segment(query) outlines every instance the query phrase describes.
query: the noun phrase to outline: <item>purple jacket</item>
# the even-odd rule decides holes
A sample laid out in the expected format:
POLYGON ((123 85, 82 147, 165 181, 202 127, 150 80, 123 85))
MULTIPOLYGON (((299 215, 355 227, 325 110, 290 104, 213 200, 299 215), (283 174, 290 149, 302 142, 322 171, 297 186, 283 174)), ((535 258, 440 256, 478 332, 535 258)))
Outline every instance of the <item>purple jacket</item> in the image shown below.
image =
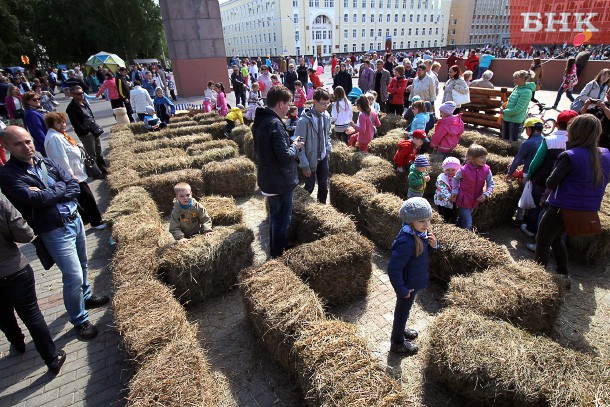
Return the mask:
POLYGON ((374 84, 374 72, 371 68, 365 69, 361 67, 361 70, 359 76, 358 83, 358 87, 365 93, 373 88, 374 84))
POLYGON ((583 147, 577 147, 561 153, 567 155, 570 159, 571 170, 549 197, 548 204, 555 207, 574 210, 591 211, 599 211, 601 204, 610 175, 610 152, 605 148, 599 148, 601 154, 600 158, 604 177, 604 181, 599 185, 594 185, 589 153, 587 148, 583 147))
POLYGON ((490 167, 486 165, 478 167, 469 162, 460 168, 461 178, 456 174, 453 180, 454 186, 457 180, 459 183, 459 190, 456 202, 458 206, 468 209, 473 209, 479 206, 479 202, 476 200, 485 192, 484 189, 488 175, 490 172, 490 167))

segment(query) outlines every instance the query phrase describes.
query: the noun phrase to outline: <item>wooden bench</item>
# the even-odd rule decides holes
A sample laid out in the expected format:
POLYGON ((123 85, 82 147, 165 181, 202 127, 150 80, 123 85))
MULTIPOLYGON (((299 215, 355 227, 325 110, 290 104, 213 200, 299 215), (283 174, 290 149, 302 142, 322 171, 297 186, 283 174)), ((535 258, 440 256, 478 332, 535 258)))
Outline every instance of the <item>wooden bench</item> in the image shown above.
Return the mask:
POLYGON ((501 125, 498 121, 500 114, 500 109, 507 100, 511 93, 504 87, 500 89, 489 89, 487 88, 469 87, 471 102, 461 106, 462 119, 465 123, 500 129, 501 125))

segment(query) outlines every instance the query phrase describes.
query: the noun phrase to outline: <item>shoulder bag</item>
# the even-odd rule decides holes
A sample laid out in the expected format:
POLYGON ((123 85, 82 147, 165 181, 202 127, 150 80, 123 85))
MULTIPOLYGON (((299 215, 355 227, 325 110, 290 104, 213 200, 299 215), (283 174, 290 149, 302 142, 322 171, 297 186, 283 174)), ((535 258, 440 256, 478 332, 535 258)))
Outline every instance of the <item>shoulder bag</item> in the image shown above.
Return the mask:
MULTIPOLYGON (((35 248, 36 254, 45 270, 49 270, 55 263, 50 253, 46 247, 40 236, 38 236, 31 242, 35 248)), ((48 171, 44 161, 41 163, 41 167, 43 174, 42 181, 45 186, 45 188, 48 187, 48 171)))
POLYGON ((83 147, 79 146, 77 147, 80 149, 82 161, 87 175, 88 176, 94 179, 98 178, 102 175, 102 171, 99 168, 96 162, 86 151, 83 147))
POLYGON ((592 236, 601 234, 602 230, 600 219, 597 211, 583 211, 561 208, 560 211, 565 227, 565 231, 568 236, 592 236))

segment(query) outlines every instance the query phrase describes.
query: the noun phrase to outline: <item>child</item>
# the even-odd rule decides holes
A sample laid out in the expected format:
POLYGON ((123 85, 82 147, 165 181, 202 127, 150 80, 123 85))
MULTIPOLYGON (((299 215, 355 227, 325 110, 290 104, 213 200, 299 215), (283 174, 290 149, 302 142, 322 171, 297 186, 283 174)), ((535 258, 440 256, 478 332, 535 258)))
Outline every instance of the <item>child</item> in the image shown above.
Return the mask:
POLYGON ((335 136, 340 140, 347 144, 349 139, 346 132, 353 117, 352 106, 347 98, 343 87, 337 86, 334 91, 334 101, 331 110, 331 123, 335 123, 335 136))
POLYGON ((442 164, 443 173, 438 176, 436 183, 436 191, 434 197, 434 202, 437 206, 438 211, 441 215, 446 223, 452 222, 453 209, 454 205, 451 199, 452 185, 452 180, 456 173, 460 168, 460 161, 454 157, 446 157, 442 164))
POLYGON ((191 186, 187 183, 181 182, 175 185, 174 189, 176 196, 170 217, 171 217, 169 229, 175 240, 181 243, 187 242, 189 238, 200 233, 208 236, 212 234, 212 221, 205 208, 191 197, 191 186))
POLYGON ((203 109, 205 113, 213 112, 212 111, 211 101, 209 97, 204 97, 203 102, 203 109))
POLYGON ((435 131, 430 142, 430 146, 435 149, 445 159, 457 145, 461 136, 464 131, 464 123, 461 118, 461 114, 453 115, 453 113, 457 106, 454 101, 447 101, 440 106, 440 118, 435 127, 435 131))
POLYGON ((380 122, 378 118, 379 105, 376 101, 376 94, 375 90, 370 92, 365 95, 371 107, 371 119, 373 123, 374 129, 374 133, 373 138, 376 138, 378 134, 377 128, 380 126, 380 122))
POLYGON ((425 105, 424 101, 419 100, 412 104, 412 109, 414 116, 413 120, 410 125, 409 132, 411 133, 416 130, 420 129, 425 131, 428 122, 430 118, 430 114, 425 111, 425 105))
POLYGON ((307 87, 306 99, 309 100, 313 100, 314 87, 312 82, 308 82, 307 87))
POLYGON ((428 160, 425 155, 421 155, 416 158, 414 162, 411 166, 408 178, 408 189, 407 198, 418 197, 423 197, 424 192, 426 187, 426 183, 430 180, 430 176, 429 176, 427 171, 430 165, 428 160))
POLYGON ((228 112, 228 108, 226 100, 226 94, 225 96, 224 86, 222 82, 218 82, 215 86, 215 91, 217 92, 216 109, 219 115, 224 117, 225 116, 226 116, 228 112))
POLYGON ((153 102, 156 114, 159 118, 164 124, 168 124, 171 118, 175 116, 175 107, 173 103, 163 94, 163 90, 158 86, 155 91, 155 96, 153 102))
POLYGON ((368 152, 368 145, 373 138, 374 132, 373 123, 371 119, 371 108, 365 95, 361 95, 357 102, 357 106, 360 112, 357 126, 352 120, 350 124, 356 132, 351 135, 348 145, 353 146, 358 142, 358 147, 360 151, 368 152))
POLYGON ((296 129, 297 122, 299 118, 298 114, 298 110, 296 106, 291 106, 288 111, 288 113, 286 123, 286 127, 289 134, 291 138, 293 137, 295 129, 296 129))
POLYGON ((306 100, 307 100, 307 95, 306 95, 304 90, 303 89, 303 85, 301 81, 297 80, 294 84, 295 88, 294 99, 294 105, 297 107, 298 111, 298 116, 300 117, 304 109, 306 100))
POLYGON ((380 111, 380 106, 378 102, 376 101, 377 99, 377 92, 373 90, 369 90, 366 94, 372 108, 373 108, 375 112, 379 113, 380 111))
MULTIPOLYGON (((405 120, 407 121, 406 126, 406 128, 409 128, 414 118, 415 114, 414 114, 412 106, 409 106, 406 110, 404 116, 405 120)), ((415 95, 410 102, 411 103, 422 100, 420 96, 415 95)))
POLYGON ((273 86, 282 86, 282 84, 279 80, 277 75, 276 74, 272 74, 270 77, 272 85, 273 86))
POLYGON ((246 114, 246 119, 253 121, 255 117, 256 108, 261 105, 261 94, 259 90, 259 84, 255 81, 251 86, 250 94, 248 100, 248 106, 246 114))
POLYGON ((473 143, 467 150, 466 159, 466 164, 459 169, 452 181, 452 193, 451 200, 457 203, 458 209, 458 217, 455 225, 472 231, 472 211, 477 208, 479 204, 487 200, 494 190, 494 184, 490 167, 486 164, 487 150, 482 146, 473 143))
POLYGON ((167 125, 160 120, 157 116, 155 112, 155 108, 152 106, 146 106, 146 113, 144 117, 144 124, 145 128, 149 131, 157 131, 166 127, 167 125))
POLYGON ((176 88, 175 83, 173 79, 173 75, 172 74, 168 72, 166 76, 167 81, 167 85, 169 89, 171 98, 172 98, 172 101, 177 101, 176 95, 175 92, 176 88))
POLYGON ((208 81, 207 86, 207 88, 204 92, 204 97, 208 97, 210 100, 212 109, 216 109, 217 93, 215 89, 215 83, 212 81, 208 81))
POLYGON ((244 123, 242 111, 242 105, 238 105, 230 109, 228 114, 226 115, 225 119, 227 123, 224 132, 225 138, 230 139, 230 135, 232 130, 236 125, 240 125, 244 123))
POLYGON ((429 285, 428 264, 428 251, 438 249, 439 245, 433 233, 429 230, 432 211, 430 204, 423 198, 411 198, 404 202, 399 211, 399 216, 403 222, 401 229, 391 247, 391 256, 388 266, 388 276, 396 294, 396 302, 391 339, 390 352, 402 354, 415 354, 418 350, 418 346, 411 342, 418 337, 418 332, 413 329, 406 329, 410 311, 418 291, 425 288, 429 285))
POLYGON ((393 159, 398 172, 404 172, 405 166, 409 170, 410 165, 414 162, 419 149, 423 144, 426 137, 424 130, 417 130, 412 133, 412 141, 408 137, 408 133, 404 132, 404 140, 399 141, 397 145, 398 148, 393 159))

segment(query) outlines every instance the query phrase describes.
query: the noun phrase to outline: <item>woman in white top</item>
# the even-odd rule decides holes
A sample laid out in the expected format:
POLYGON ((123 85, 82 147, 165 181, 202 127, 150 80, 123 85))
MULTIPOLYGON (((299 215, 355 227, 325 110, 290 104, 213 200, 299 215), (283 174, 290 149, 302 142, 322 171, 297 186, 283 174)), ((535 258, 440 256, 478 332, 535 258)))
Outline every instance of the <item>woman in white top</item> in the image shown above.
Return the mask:
POLYGON ((346 132, 353 118, 352 106, 342 86, 337 86, 334 90, 334 102, 332 103, 331 116, 331 123, 335 123, 335 136, 347 144, 349 140, 349 137, 346 132))
POLYGON ((604 100, 606 92, 610 83, 610 69, 605 68, 601 70, 593 80, 587 83, 579 95, 572 104, 571 109, 578 112, 582 109, 587 100, 591 99, 598 100, 604 100))
POLYGON ((102 218, 94 196, 86 181, 88 177, 85 170, 81 150, 74 139, 71 138, 66 132, 66 123, 67 117, 65 113, 61 112, 52 112, 45 115, 45 123, 48 129, 44 143, 44 145, 48 158, 53 160, 66 172, 79 181, 80 193, 77 198, 79 205, 79 212, 85 224, 90 223, 93 228, 98 230, 105 229, 106 225, 102 222, 102 218))
POLYGON ((445 85, 443 99, 443 103, 450 101, 454 101, 458 108, 454 111, 454 115, 459 113, 462 99, 469 94, 469 89, 467 84, 465 80, 463 79, 461 70, 456 64, 449 69, 449 78, 445 85))

